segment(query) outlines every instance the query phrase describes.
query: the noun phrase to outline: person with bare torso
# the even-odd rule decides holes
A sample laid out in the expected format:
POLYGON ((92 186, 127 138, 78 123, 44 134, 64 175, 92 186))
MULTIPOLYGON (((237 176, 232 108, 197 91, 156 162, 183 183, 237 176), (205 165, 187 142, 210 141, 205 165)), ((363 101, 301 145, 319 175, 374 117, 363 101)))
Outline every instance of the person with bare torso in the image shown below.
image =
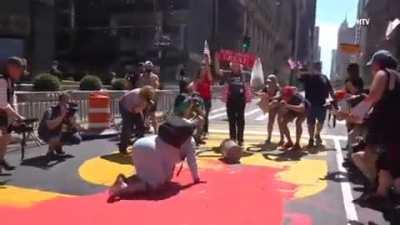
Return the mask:
MULTIPOLYGON (((158 75, 153 72, 154 66, 152 62, 147 60, 144 64, 144 71, 140 76, 137 82, 137 87, 140 88, 146 86, 150 86, 154 88, 156 90, 160 88, 160 84, 158 75)), ((156 117, 157 103, 155 100, 154 103, 150 104, 145 111, 145 122, 147 118, 151 121, 153 129, 154 129, 154 133, 157 133, 158 129, 158 125, 156 117)))

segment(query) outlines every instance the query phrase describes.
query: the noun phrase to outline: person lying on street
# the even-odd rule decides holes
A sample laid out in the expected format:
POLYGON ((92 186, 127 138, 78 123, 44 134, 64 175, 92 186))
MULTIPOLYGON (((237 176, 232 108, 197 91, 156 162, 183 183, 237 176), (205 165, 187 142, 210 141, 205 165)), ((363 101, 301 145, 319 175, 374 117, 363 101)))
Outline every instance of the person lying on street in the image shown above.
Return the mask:
POLYGON ((189 97, 177 100, 174 107, 174 114, 170 117, 160 127, 158 135, 148 136, 140 139, 133 144, 132 161, 137 175, 128 179, 122 174, 118 176, 114 184, 109 191, 109 197, 108 201, 112 202, 126 196, 131 196, 140 193, 151 191, 157 192, 167 183, 171 181, 175 170, 176 164, 181 163, 181 167, 178 172, 182 169, 182 162, 186 159, 190 169, 194 184, 200 182, 195 154, 195 143, 192 137, 198 121, 192 118, 192 112, 195 102, 189 97))

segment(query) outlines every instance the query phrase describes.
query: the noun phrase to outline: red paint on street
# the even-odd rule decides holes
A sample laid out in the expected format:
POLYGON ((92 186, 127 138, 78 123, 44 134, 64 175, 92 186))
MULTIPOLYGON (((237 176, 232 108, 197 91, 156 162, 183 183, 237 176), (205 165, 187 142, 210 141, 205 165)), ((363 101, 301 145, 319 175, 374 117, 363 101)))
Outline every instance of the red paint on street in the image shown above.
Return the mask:
MULTIPOLYGON (((287 192, 290 187, 293 191, 295 186, 282 183, 275 178, 277 170, 263 167, 237 166, 233 167, 225 167, 221 170, 208 169, 199 171, 201 176, 207 183, 194 186, 181 191, 177 184, 171 185, 158 196, 152 196, 150 200, 142 196, 134 200, 125 200, 111 204, 106 203, 107 195, 103 193, 89 196, 57 199, 42 203, 28 209, 0 208, 1 224, 6 225, 37 224, 46 225, 69 225, 73 224, 86 225, 127 225, 137 224, 156 225, 160 224, 169 225, 203 225, 210 224, 221 225, 225 224, 234 225, 281 225, 284 217, 284 201, 288 196, 287 192), (283 195, 279 190, 282 185, 285 190, 283 195)), ((175 181, 181 184, 189 184, 191 180, 190 174, 186 168, 175 181)))

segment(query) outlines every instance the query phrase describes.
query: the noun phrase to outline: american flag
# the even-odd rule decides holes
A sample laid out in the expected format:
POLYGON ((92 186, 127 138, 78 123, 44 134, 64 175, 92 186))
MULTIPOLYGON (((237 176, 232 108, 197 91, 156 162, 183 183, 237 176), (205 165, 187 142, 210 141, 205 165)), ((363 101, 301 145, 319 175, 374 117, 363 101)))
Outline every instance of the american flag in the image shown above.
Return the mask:
POLYGON ((207 40, 205 40, 204 47, 204 52, 203 50, 204 55, 208 57, 208 59, 211 59, 211 54, 207 40))
POLYGON ((289 58, 288 63, 291 70, 292 70, 296 69, 297 65, 297 64, 293 59, 289 58))

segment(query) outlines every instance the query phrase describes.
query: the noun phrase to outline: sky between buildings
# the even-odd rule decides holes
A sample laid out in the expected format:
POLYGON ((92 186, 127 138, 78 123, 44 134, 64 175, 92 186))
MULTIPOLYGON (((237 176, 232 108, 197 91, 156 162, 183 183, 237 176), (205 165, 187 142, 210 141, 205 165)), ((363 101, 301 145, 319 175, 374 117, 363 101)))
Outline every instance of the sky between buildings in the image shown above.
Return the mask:
POLYGON ((338 30, 340 25, 344 20, 347 14, 348 26, 353 26, 356 20, 357 14, 357 10, 358 0, 317 0, 317 24, 320 28, 320 36, 319 43, 321 47, 321 60, 323 63, 323 71, 325 75, 330 75, 331 64, 332 54, 332 49, 337 49, 337 42, 338 30))

